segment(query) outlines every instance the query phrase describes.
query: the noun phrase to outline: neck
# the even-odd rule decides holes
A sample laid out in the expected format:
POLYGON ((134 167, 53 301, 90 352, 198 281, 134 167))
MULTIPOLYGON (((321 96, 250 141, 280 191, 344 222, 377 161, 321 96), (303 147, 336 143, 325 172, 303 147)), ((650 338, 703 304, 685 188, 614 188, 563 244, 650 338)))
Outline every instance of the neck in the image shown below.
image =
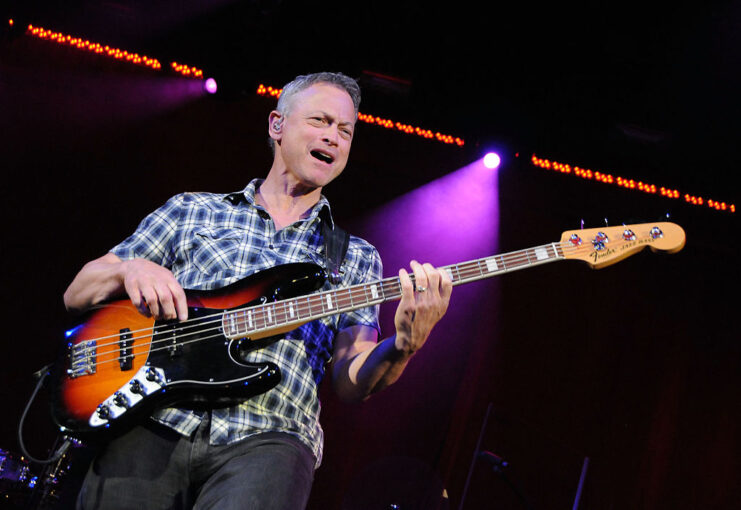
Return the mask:
POLYGON ((306 217, 312 208, 321 198, 321 187, 312 188, 295 181, 288 172, 280 172, 274 166, 256 193, 256 200, 271 216, 276 226, 276 230, 306 217))

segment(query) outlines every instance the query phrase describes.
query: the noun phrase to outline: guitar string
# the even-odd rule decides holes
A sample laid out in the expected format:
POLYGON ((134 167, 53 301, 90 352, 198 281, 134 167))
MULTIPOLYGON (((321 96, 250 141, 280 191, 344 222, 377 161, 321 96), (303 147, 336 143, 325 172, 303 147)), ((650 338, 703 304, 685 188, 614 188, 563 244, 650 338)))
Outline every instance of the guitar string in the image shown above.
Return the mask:
MULTIPOLYGON (((494 276, 494 274, 485 275, 481 269, 481 263, 495 257, 500 257, 501 261, 506 265, 521 265, 525 263, 531 263, 529 251, 535 252, 539 247, 535 247, 530 249, 512 253, 483 258, 478 260, 460 264, 457 265, 458 275, 459 280, 454 283, 463 283, 467 280, 481 276, 494 276), (474 269, 474 266, 478 266, 478 270, 474 269), (463 265, 463 269, 459 268, 463 265)), ((340 297, 336 302, 341 306, 332 313, 340 313, 347 308, 351 309, 354 305, 352 302, 352 287, 341 291, 335 291, 346 295, 340 297), (347 302, 348 298, 350 302, 348 306, 347 302)), ((246 310, 244 309, 227 312, 222 311, 207 317, 201 317, 199 326, 205 323, 204 319, 217 318, 211 322, 217 321, 221 323, 225 313, 237 314, 246 310)), ((398 289, 399 285, 398 278, 390 278, 380 282, 384 289, 385 296, 387 288, 391 284, 391 290, 398 289)), ((124 349, 131 349, 132 353, 120 355, 124 358, 133 358, 147 353, 146 352, 136 353, 133 352, 134 349, 147 346, 135 345, 124 349)), ((264 331, 268 321, 264 321, 264 309, 268 307, 276 308, 282 302, 275 302, 267 305, 252 308, 259 312, 263 312, 263 320, 266 324, 262 329, 264 331)), ((109 346, 115 346, 121 353, 121 346, 119 342, 113 342, 108 344, 103 344, 90 347, 91 350, 109 346)), ((172 347, 172 338, 152 341, 150 345, 154 345, 158 343, 168 343, 164 348, 168 349, 172 347)), ((221 338, 221 333, 213 336, 200 338, 184 342, 180 341, 181 346, 196 340, 204 340, 212 338, 221 338)), ((110 362, 120 361, 121 357, 99 362, 95 365, 110 362)), ((554 255, 548 257, 551 261, 559 258, 558 252, 554 251, 554 255)), ((273 321, 276 326, 291 324, 285 320, 285 312, 284 315, 284 322, 280 323, 273 321)), ((399 298, 400 294, 395 294, 390 297, 385 297, 384 300, 389 300, 399 298)), ((126 340, 137 341, 150 335, 146 335, 145 337, 131 338, 126 340)), ((180 338, 185 338, 195 333, 180 334, 180 338)), ((199 329, 196 333, 201 334, 210 330, 199 329)), ((300 320, 295 322, 297 326, 307 321, 300 320)), ((552 247, 557 243, 551 243, 542 247, 552 247)), ((567 248, 574 249, 574 245, 563 245, 567 248)), ((311 312, 312 304, 308 303, 309 312, 311 312)), ((100 353, 101 358, 104 354, 113 353, 109 351, 104 353, 100 353)), ((161 327, 170 328, 170 325, 165 325, 161 327)), ((245 331, 244 334, 246 337, 249 331, 245 331)), ((221 329, 218 327, 210 331, 221 329)), ((151 353, 154 349, 146 351, 151 353)), ((255 319, 259 322, 259 317, 255 319)), ((366 284, 360 284, 361 287, 366 284)), ((313 297, 322 295, 318 294, 313 297)), ((455 266, 448 266, 451 268, 455 266)))
MULTIPOLYGON (((160 333, 156 329, 168 332, 177 327, 180 331, 202 326, 209 321, 221 321, 225 312, 235 315, 249 311, 255 311, 258 316, 261 312, 264 323, 265 310, 269 308, 274 309, 292 302, 297 305, 295 312, 300 316, 308 311, 310 317, 313 308, 321 306, 323 311, 324 297, 327 293, 333 293, 340 298, 335 300, 343 305, 348 298, 352 304, 354 294, 362 299, 358 294, 366 295, 366 301, 372 301, 376 299, 367 299, 367 286, 380 283, 385 291, 390 283, 392 287, 399 285, 397 276, 376 282, 360 284, 344 289, 288 299, 261 305, 225 311, 221 310, 211 315, 196 318, 177 323, 163 324, 148 327, 137 330, 127 331, 132 337, 125 340, 136 340, 160 333), (144 332, 144 336, 133 336, 144 332)), ((495 276, 488 269, 486 274, 481 270, 481 263, 497 257, 501 259, 506 269, 495 271, 499 272, 511 270, 505 266, 519 266, 530 262, 530 256, 526 251, 534 251, 540 248, 552 248, 552 244, 502 255, 497 255, 446 267, 455 268, 459 275, 459 280, 453 284, 465 283, 468 279, 479 276, 495 276), (473 274, 466 273, 473 270, 473 274)), ((120 344, 120 332, 109 335, 87 340, 87 342, 95 341, 97 345, 89 347, 95 349, 112 345, 116 346, 120 344), (115 340, 107 344, 98 344, 97 342, 108 339, 115 340)), ((556 251, 553 257, 549 255, 548 260, 558 259, 559 255, 556 251)), ((259 322, 260 317, 256 317, 254 321, 259 322)), ((292 321, 285 321, 281 324, 288 324, 292 321)), ((302 319, 293 322, 301 323, 302 319)), ((250 333, 249 328, 244 334, 250 333)), ((414 280, 414 274, 409 276, 414 280)))
MULTIPOLYGON (((531 256, 528 251, 534 252, 539 248, 554 248, 555 243, 551 243, 541 247, 537 247, 512 253, 487 257, 474 261, 458 264, 457 266, 464 266, 463 269, 457 267, 458 279, 455 283, 463 283, 472 278, 476 278, 482 276, 493 276, 496 274, 488 274, 484 273, 480 266, 482 262, 489 260, 495 257, 499 257, 506 267, 507 264, 518 266, 531 263, 531 256), (474 269, 475 265, 479 269, 474 269)), ((156 347, 147 349, 143 352, 133 352, 138 348, 147 348, 147 345, 134 345, 125 349, 131 349, 131 353, 127 354, 121 354, 121 347, 119 342, 115 342, 107 344, 102 344, 91 348, 98 348, 114 346, 119 352, 119 357, 108 360, 95 362, 94 366, 101 365, 107 363, 114 363, 123 359, 129 358, 133 359, 137 356, 172 348, 172 338, 152 341, 148 346, 152 346, 161 343, 167 343, 162 347, 156 347)), ((384 289, 384 300, 391 300, 399 298, 401 294, 398 290, 400 286, 398 278, 389 278, 379 282, 384 289), (390 297, 386 297, 387 291, 392 291, 393 293, 390 297)), ((352 287, 341 291, 334 291, 344 294, 341 298, 336 300, 339 306, 332 314, 340 313, 348 308, 353 309, 354 305, 352 302, 352 287)), ((242 309, 225 312, 224 311, 205 317, 201 317, 201 325, 205 324, 204 319, 216 318, 210 322, 217 322, 222 323, 225 313, 237 314, 247 309, 242 309)), ((203 336, 191 340, 179 341, 177 345, 186 345, 195 341, 206 340, 216 338, 224 338, 224 334, 218 333, 219 334, 203 337, 203 336)), ((178 338, 186 338, 194 334, 201 334, 221 330, 221 326, 210 329, 200 329, 195 333, 180 334, 178 338)), ((268 305, 261 305, 251 309, 255 309, 271 307, 276 308, 282 302, 275 302, 268 305)), ((102 353, 96 353, 96 358, 100 358, 107 354, 114 354, 114 350, 110 350, 102 353)), ((560 258, 558 252, 554 249, 554 256, 549 256, 547 260, 557 260, 560 258)), ((561 248, 580 249, 570 244, 562 243, 561 248)), ((275 326, 279 327, 291 323, 287 322, 280 323, 274 321, 275 326)), ((149 336, 149 334, 144 337, 132 338, 126 340, 140 340, 149 336)), ((307 321, 300 320, 296 322, 297 326, 307 321)), ((312 305, 309 302, 308 308, 311 312, 312 305)), ((497 272, 507 271, 508 267, 503 270, 498 270, 497 272)), ((249 332, 245 331, 245 338, 249 332)), ((313 297, 320 296, 319 293, 313 297)), ((256 317, 255 321, 260 321, 256 317)), ((360 284, 361 287, 366 284, 360 284)), ((452 268, 455 266, 447 266, 452 268)), ((285 309, 284 314, 285 319, 285 309)))
MULTIPOLYGON (((577 246, 567 241, 559 241, 558 244, 562 251, 561 256, 555 248, 557 244, 556 242, 515 252, 487 257, 472 261, 444 267, 449 270, 455 268, 458 273, 458 280, 454 284, 466 283, 466 281, 472 278, 492 276, 522 266, 532 264, 530 251, 535 255, 538 249, 546 249, 550 248, 554 251, 554 255, 550 255, 545 259, 535 259, 553 261, 566 257, 565 251, 591 251, 592 249, 589 244, 577 246), (497 270, 495 274, 488 270, 488 274, 483 272, 480 266, 482 262, 488 261, 497 257, 506 267, 502 270, 497 270), (508 263, 511 267, 507 268, 508 263)), ((268 330, 264 310, 270 307, 274 309, 291 301, 297 301, 297 298, 275 302, 265 305, 227 311, 221 311, 211 315, 198 318, 199 324, 190 324, 181 330, 205 325, 209 321, 222 323, 225 314, 231 314, 235 315, 250 310, 262 313, 265 324, 264 328, 257 328, 256 331, 268 330)), ((310 298, 319 298, 320 304, 323 296, 328 292, 334 292, 336 297, 340 293, 340 299, 336 299, 336 303, 340 305, 332 314, 340 313, 347 309, 354 309, 352 291, 372 284, 359 284, 359 285, 337 291, 330 291, 300 298, 298 300, 306 298, 307 302, 304 306, 311 313, 312 306, 317 307, 318 303, 313 305, 309 302, 310 298), (348 306, 347 299, 350 301, 348 306)), ((172 338, 150 341, 149 347, 162 342, 168 344, 163 347, 156 347, 149 349, 145 352, 135 353, 134 349, 141 347, 147 347, 147 345, 134 345, 124 348, 133 350, 130 354, 120 354, 118 358, 97 362, 93 366, 97 366, 106 363, 120 361, 127 358, 133 358, 152 352, 172 348, 172 338)), ((384 290, 384 301, 399 298, 401 294, 396 291, 400 286, 399 279, 394 277, 382 280, 378 282, 384 290), (389 297, 385 296, 388 285, 394 293, 389 297)), ((206 337, 201 337, 191 340, 179 341, 178 345, 185 345, 197 341, 224 337, 221 333, 206 337)), ((180 334, 178 338, 186 338, 195 334, 201 334, 205 332, 221 330, 221 326, 208 330, 201 329, 192 333, 180 334)), ((90 350, 112 346, 118 349, 120 353, 122 349, 119 341, 106 344, 91 346, 90 350)), ((157 327, 171 329, 173 325, 163 325, 150 328, 145 328, 136 332, 152 330, 152 336, 156 335, 154 331, 157 327)), ((276 328, 291 323, 285 320, 285 308, 283 311, 284 323, 273 322, 276 328)), ((149 337, 147 333, 145 336, 134 337, 127 339, 133 342, 149 337)), ((96 358, 105 354, 112 354, 113 350, 98 354, 96 352, 96 358)), ((306 322, 301 318, 296 323, 297 327, 306 322)), ((114 338, 119 335, 111 335, 107 338, 114 338)), ((245 337, 249 334, 249 330, 244 332, 245 337)), ((259 318, 254 318, 257 323, 259 318)))

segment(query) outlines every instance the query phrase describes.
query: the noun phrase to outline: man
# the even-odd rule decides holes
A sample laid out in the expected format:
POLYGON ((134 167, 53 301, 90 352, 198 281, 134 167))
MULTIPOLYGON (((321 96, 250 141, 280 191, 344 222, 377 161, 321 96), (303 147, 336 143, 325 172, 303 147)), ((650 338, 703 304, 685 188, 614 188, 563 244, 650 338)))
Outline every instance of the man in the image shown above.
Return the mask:
MULTIPOLYGON (((249 354, 249 361, 273 361, 279 365, 283 377, 276 387, 237 406, 203 412, 177 408, 157 410, 150 419, 107 444, 91 466, 77 502, 80 508, 148 509, 181 508, 301 509, 306 506, 315 470, 321 460, 322 438, 317 386, 331 357, 331 374, 336 392, 345 401, 359 401, 395 382, 447 308, 453 286, 446 272, 412 261, 415 286, 403 268, 399 273, 403 293, 395 315, 396 334, 378 343, 377 311, 372 307, 314 321, 286 334, 286 338, 249 354)), ((80 311, 125 292, 141 313, 164 319, 187 319, 188 312, 184 288, 203 289, 218 288, 274 265, 302 261, 322 262, 321 222, 333 222, 322 189, 341 173, 346 165, 357 119, 360 91, 355 81, 341 74, 322 73, 298 77, 284 88, 276 110, 269 114, 268 129, 274 152, 273 163, 265 179, 252 181, 242 192, 226 195, 187 193, 174 197, 144 220, 134 234, 105 255, 85 265, 63 296, 68 310, 80 311)), ((352 236, 342 267, 342 286, 381 279, 381 262, 375 247, 352 236)))

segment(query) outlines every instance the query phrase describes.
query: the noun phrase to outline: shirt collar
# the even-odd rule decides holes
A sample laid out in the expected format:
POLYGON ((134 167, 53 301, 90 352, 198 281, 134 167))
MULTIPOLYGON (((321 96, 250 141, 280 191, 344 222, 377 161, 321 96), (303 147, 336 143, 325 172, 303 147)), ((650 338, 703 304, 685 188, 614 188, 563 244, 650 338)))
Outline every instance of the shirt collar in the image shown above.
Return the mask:
MULTIPOLYGON (((241 191, 230 193, 224 196, 224 199, 235 205, 243 202, 254 207, 262 207, 256 204, 255 195, 257 190, 265 179, 254 179, 241 191)), ((321 219, 329 224, 333 230, 335 226, 329 202, 324 195, 320 195, 320 199, 313 207, 306 221, 313 221, 317 216, 321 219)))

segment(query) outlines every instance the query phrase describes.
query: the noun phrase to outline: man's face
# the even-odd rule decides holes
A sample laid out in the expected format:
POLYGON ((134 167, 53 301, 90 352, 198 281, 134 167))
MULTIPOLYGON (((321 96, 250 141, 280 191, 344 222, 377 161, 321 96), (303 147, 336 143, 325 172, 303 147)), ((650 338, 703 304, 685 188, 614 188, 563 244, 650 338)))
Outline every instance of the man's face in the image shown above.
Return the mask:
POLYGON ((325 186, 341 173, 347 163, 355 126, 355 112, 352 100, 348 93, 340 88, 329 84, 318 83, 300 92, 293 97, 280 129, 280 142, 277 148, 288 172, 302 184, 313 188, 325 186))

